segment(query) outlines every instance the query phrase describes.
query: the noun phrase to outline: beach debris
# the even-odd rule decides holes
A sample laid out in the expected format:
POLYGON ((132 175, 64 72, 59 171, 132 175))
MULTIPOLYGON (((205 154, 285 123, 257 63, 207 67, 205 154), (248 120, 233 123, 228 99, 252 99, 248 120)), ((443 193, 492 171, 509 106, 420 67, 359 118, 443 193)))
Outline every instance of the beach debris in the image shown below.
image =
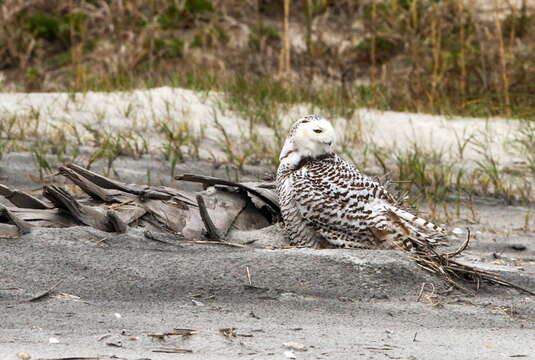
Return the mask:
POLYGON ((108 333, 101 335, 97 340, 97 342, 99 342, 103 340, 112 336, 112 334, 108 333))
POLYGON ((33 297, 28 300, 30 302, 35 302, 43 299, 50 296, 53 291, 63 282, 63 280, 59 280, 61 281, 56 282, 52 287, 45 291, 33 297))
POLYGON ((175 335, 180 336, 190 336, 198 333, 198 330, 186 328, 174 328, 171 332, 165 333, 167 336, 171 336, 175 335))
POLYGON ((118 341, 112 342, 107 342, 106 344, 107 346, 116 347, 123 347, 123 345, 121 341, 119 339, 118 341))
POLYGON ((223 328, 219 329, 219 331, 223 336, 228 337, 236 337, 237 335, 237 328, 232 327, 230 328, 223 328))
POLYGON ((21 360, 30 360, 31 358, 31 356, 26 352, 20 352, 15 356, 21 360))
POLYGON ((17 238, 20 236, 30 232, 31 228, 29 224, 18 216, 12 212, 6 207, 0 204, 0 238, 17 238))
POLYGON ((278 210, 277 196, 273 190, 262 188, 270 184, 258 183, 238 183, 212 177, 207 177, 187 174, 177 178, 181 180, 202 183, 205 189, 198 192, 185 191, 170 187, 127 184, 106 177, 75 164, 69 164, 60 167, 56 176, 60 176, 72 182, 74 186, 58 186, 53 183, 43 186, 42 191, 44 201, 24 191, 14 190, 0 183, 0 194, 12 203, 13 207, 0 206, 0 238, 17 238, 29 232, 33 227, 67 227, 84 225, 110 233, 124 233, 135 227, 144 229, 146 239, 175 244, 176 240, 193 241, 199 244, 221 244, 231 246, 243 246, 239 244, 231 244, 225 241, 228 233, 231 229, 242 230, 255 230, 271 225, 277 220, 278 210), (165 240, 154 234, 168 234, 165 240))
POLYGON ((467 228, 467 235, 466 239, 457 250, 451 253, 438 253, 432 246, 424 246, 420 249, 412 254, 411 258, 415 261, 417 265, 424 269, 441 277, 447 283, 453 287, 465 293, 474 295, 474 292, 462 284, 461 280, 475 284, 477 290, 483 281, 493 284, 514 288, 525 293, 535 296, 535 291, 523 287, 512 283, 502 278, 496 273, 480 269, 476 267, 453 260, 453 258, 461 254, 468 246, 470 239, 470 230, 467 228))
POLYGON ((3 196, 13 204, 18 207, 24 208, 41 209, 47 209, 52 206, 43 201, 31 195, 21 191, 9 189, 7 186, 0 184, 0 195, 3 196))
POLYGON ((283 346, 290 350, 301 351, 307 351, 307 349, 305 345, 304 344, 292 341, 288 341, 290 342, 286 342, 282 345, 285 345, 283 346))
POLYGON ((159 353, 191 353, 194 351, 193 350, 177 347, 160 347, 162 348, 157 348, 152 350, 152 352, 159 353))
POLYGON ((252 311, 250 311, 249 314, 249 316, 255 319, 262 319, 252 311))
POLYGON ((198 331, 193 329, 181 328, 176 328, 171 331, 159 333, 150 333, 146 335, 153 338, 156 338, 162 340, 166 337, 169 336, 179 336, 186 337, 191 336, 198 333, 198 331))
MULTIPOLYGON (((35 360, 128 360, 128 359, 120 357, 114 356, 116 355, 108 356, 104 356, 100 355, 96 357, 73 356, 57 358, 39 358, 35 360)), ((151 359, 141 358, 143 359, 138 359, 141 360, 149 360, 151 359)))

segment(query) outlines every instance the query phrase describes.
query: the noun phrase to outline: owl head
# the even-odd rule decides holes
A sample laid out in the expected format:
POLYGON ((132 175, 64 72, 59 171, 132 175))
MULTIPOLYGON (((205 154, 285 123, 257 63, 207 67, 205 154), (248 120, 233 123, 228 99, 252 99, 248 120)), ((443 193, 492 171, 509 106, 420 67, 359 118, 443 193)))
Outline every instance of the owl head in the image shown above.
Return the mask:
POLYGON ((336 133, 331 123, 324 118, 318 115, 308 115, 297 120, 291 128, 280 155, 280 162, 286 161, 298 163, 302 159, 308 157, 315 158, 333 152, 333 147, 336 141, 336 133))

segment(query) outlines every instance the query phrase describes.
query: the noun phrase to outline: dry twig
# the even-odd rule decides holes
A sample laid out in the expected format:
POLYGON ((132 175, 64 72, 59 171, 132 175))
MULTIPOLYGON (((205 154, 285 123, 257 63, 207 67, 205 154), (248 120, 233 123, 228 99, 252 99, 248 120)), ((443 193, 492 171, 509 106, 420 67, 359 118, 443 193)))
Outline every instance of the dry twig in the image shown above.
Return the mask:
POLYGON ((476 284, 476 288, 479 288, 481 281, 485 281, 492 284, 496 284, 516 289, 535 296, 535 292, 533 291, 500 278, 497 274, 487 271, 481 270, 471 266, 462 264, 451 259, 451 258, 460 254, 467 248, 470 238, 470 231, 467 238, 460 248, 453 253, 441 254, 437 253, 433 247, 425 243, 421 243, 415 254, 411 257, 416 261, 417 265, 428 271, 441 276, 450 284, 454 287, 464 292, 473 293, 457 281, 460 280, 465 280, 476 284))
POLYGON ((152 352, 161 353, 192 353, 193 351, 189 349, 182 348, 176 347, 163 347, 161 348, 153 349, 152 352))
POLYGON ((55 290, 63 281, 64 280, 60 280, 56 283, 50 288, 44 292, 37 295, 28 300, 28 302, 34 302, 42 299, 50 295, 54 289, 55 290))

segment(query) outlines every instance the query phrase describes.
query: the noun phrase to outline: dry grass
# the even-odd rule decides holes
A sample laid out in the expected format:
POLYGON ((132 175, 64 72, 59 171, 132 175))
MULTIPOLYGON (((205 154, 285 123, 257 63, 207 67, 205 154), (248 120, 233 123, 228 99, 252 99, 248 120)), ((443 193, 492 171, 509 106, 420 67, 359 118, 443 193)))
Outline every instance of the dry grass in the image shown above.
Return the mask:
MULTIPOLYGON (((474 293, 460 282, 464 281, 471 282, 478 290, 482 282, 514 288, 530 295, 535 295, 532 290, 517 285, 500 278, 498 274, 460 263, 453 259, 462 253, 467 247, 470 240, 470 232, 468 231, 467 239, 454 253, 438 253, 431 247, 425 244, 412 255, 412 259, 422 268, 441 277, 447 283, 452 287, 469 294, 474 293)), ((440 300, 435 296, 433 286, 431 294, 423 294, 425 287, 425 282, 422 286, 418 300, 419 301, 423 298, 435 306, 441 306, 440 300)))
POLYGON ((361 105, 402 110, 485 116, 502 115, 529 118, 535 117, 534 85, 535 73, 531 56, 535 49, 535 17, 533 9, 503 6, 498 12, 481 12, 474 3, 463 0, 431 1, 382 0, 370 2, 340 1, 335 2, 291 1, 289 34, 284 33, 282 2, 202 0, 165 0, 120 2, 13 0, 0 4, 0 66, 3 70, 2 88, 10 89, 23 85, 25 90, 111 90, 167 84, 224 90, 249 91, 257 84, 266 84, 253 91, 271 100, 280 95, 293 99, 302 98, 330 104, 330 108, 351 110, 361 105), (279 54, 285 39, 291 39, 285 59, 285 75, 277 81, 270 80, 279 72, 279 54), (284 93, 270 93, 266 87, 285 87, 284 93), (227 84, 238 73, 244 79, 227 84), (310 91, 321 87, 325 86, 325 91, 310 91))

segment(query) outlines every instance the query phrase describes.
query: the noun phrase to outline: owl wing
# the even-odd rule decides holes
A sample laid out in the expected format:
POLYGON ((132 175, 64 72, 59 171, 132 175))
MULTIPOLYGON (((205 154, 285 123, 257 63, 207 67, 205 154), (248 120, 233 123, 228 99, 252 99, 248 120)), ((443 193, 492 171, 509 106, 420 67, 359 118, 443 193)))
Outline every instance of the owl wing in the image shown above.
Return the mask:
POLYGON ((323 167, 314 166, 306 167, 294 172, 293 177, 294 189, 299 189, 292 194, 296 207, 306 223, 317 231, 332 245, 339 247, 370 247, 390 248, 402 245, 406 247, 413 243, 421 241, 431 243, 436 242, 434 233, 440 232, 440 228, 399 208, 396 202, 381 184, 360 173, 349 164, 341 160, 323 167))
POLYGON ((304 222, 322 236, 331 245, 338 247, 377 247, 375 237, 370 230, 370 219, 374 214, 369 212, 369 201, 376 199, 384 199, 386 203, 394 202, 383 187, 377 182, 363 175, 351 166, 339 161, 324 162, 304 167, 292 173, 292 201, 304 222))

